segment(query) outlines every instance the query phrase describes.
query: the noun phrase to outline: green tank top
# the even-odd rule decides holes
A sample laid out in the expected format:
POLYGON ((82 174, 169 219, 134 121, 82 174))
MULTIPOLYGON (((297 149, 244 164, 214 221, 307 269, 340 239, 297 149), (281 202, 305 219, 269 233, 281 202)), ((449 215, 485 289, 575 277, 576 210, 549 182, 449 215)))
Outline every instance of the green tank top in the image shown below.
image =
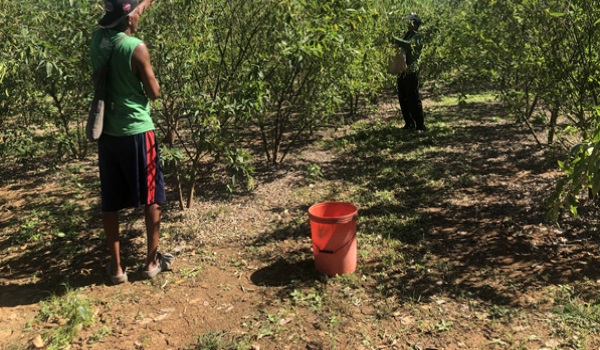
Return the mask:
POLYGON ((110 63, 107 90, 105 116, 103 132, 112 136, 128 136, 138 134, 155 129, 154 125, 150 116, 150 105, 142 83, 132 72, 131 60, 134 49, 140 44, 141 40, 110 29, 99 29, 94 32, 90 48, 92 67, 95 71, 103 66, 110 57, 110 63))

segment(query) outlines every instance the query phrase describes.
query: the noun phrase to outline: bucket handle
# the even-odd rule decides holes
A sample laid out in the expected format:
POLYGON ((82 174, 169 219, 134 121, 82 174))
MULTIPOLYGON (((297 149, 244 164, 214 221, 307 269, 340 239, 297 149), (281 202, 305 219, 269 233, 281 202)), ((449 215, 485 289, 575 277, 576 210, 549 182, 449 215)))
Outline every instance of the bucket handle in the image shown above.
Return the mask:
POLYGON ((356 231, 349 240, 336 250, 335 251, 329 250, 325 250, 321 249, 315 242, 314 244, 317 249, 319 253, 331 254, 335 254, 347 246, 355 240, 356 236, 356 231))

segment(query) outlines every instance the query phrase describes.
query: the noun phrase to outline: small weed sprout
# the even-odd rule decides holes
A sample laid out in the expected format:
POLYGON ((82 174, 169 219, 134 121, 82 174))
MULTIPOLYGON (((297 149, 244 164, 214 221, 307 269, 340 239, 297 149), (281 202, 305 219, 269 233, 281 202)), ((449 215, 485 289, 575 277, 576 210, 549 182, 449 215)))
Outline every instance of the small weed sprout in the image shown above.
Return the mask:
POLYGON ((308 306, 311 310, 316 311, 320 310, 323 305, 323 298, 317 291, 313 290, 309 293, 305 293, 299 289, 295 289, 291 294, 292 299, 295 304, 298 305, 308 306))
POLYGON ((107 326, 102 326, 101 328, 97 330, 94 334, 91 335, 88 341, 89 344, 93 344, 101 340, 106 336, 111 334, 113 329, 107 326))
POLYGON ((225 348, 224 334, 219 332, 212 331, 208 333, 198 336, 198 341, 194 349, 199 350, 219 350, 225 348))
POLYGON ((323 174, 322 170, 320 166, 316 164, 311 164, 307 166, 306 171, 305 177, 308 182, 310 183, 314 183, 322 179, 323 178, 323 174))

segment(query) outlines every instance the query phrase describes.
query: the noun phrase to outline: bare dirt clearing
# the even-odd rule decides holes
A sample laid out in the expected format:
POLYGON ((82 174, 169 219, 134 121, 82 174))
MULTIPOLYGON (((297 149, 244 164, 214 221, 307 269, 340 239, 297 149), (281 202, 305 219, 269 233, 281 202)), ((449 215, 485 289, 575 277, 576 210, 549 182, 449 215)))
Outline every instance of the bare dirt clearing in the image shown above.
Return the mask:
POLYGON ((254 193, 223 198, 199 198, 194 210, 179 212, 174 199, 165 207, 162 246, 176 255, 175 269, 150 282, 141 280, 135 272, 142 260, 145 241, 139 210, 123 213, 123 253, 130 272, 130 283, 113 288, 103 275, 106 257, 98 209, 97 177, 93 163, 17 173, 7 164, 0 186, 0 347, 17 349, 30 345, 38 333, 48 342, 48 335, 61 324, 60 319, 39 320, 40 305, 51 293, 68 296, 64 283, 91 302, 94 313, 93 323, 80 330, 70 349, 379 349, 599 349, 600 337, 595 332, 598 314, 585 309, 597 307, 598 261, 597 207, 585 206, 581 219, 565 219, 559 229, 545 222, 543 205, 559 175, 552 154, 540 149, 524 127, 506 122, 494 104, 472 103, 462 108, 431 102, 425 104, 432 131, 420 136, 401 131, 393 99, 381 104, 379 111, 337 131, 324 133, 277 169, 257 177, 258 188, 254 193), (359 208, 359 261, 356 273, 328 279, 314 271, 307 207, 324 200, 353 201, 359 208), (324 175, 316 182, 307 181, 306 166, 317 165, 324 175))

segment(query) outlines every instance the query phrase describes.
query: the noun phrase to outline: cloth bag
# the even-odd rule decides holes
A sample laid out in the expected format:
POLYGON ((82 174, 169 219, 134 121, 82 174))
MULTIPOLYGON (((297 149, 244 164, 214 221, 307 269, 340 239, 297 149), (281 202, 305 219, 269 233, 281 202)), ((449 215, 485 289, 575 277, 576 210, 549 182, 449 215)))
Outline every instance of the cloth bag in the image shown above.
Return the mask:
POLYGON ((401 48, 391 55, 390 54, 387 70, 388 74, 398 75, 402 73, 407 70, 406 58, 406 54, 405 49, 401 48))
POLYGON ((108 63, 106 65, 93 74, 94 91, 94 95, 88 116, 86 127, 86 135, 89 141, 95 141, 99 139, 103 130, 103 126, 105 106, 108 70, 108 63))
MULTIPOLYGON (((91 141, 95 141, 99 139, 103 130, 104 114, 105 110, 107 89, 107 82, 109 70, 109 65, 112 54, 112 50, 106 64, 100 69, 93 73, 94 96, 90 108, 86 125, 86 137, 91 141)), ((115 46, 126 36, 125 34, 116 41, 115 46)))

